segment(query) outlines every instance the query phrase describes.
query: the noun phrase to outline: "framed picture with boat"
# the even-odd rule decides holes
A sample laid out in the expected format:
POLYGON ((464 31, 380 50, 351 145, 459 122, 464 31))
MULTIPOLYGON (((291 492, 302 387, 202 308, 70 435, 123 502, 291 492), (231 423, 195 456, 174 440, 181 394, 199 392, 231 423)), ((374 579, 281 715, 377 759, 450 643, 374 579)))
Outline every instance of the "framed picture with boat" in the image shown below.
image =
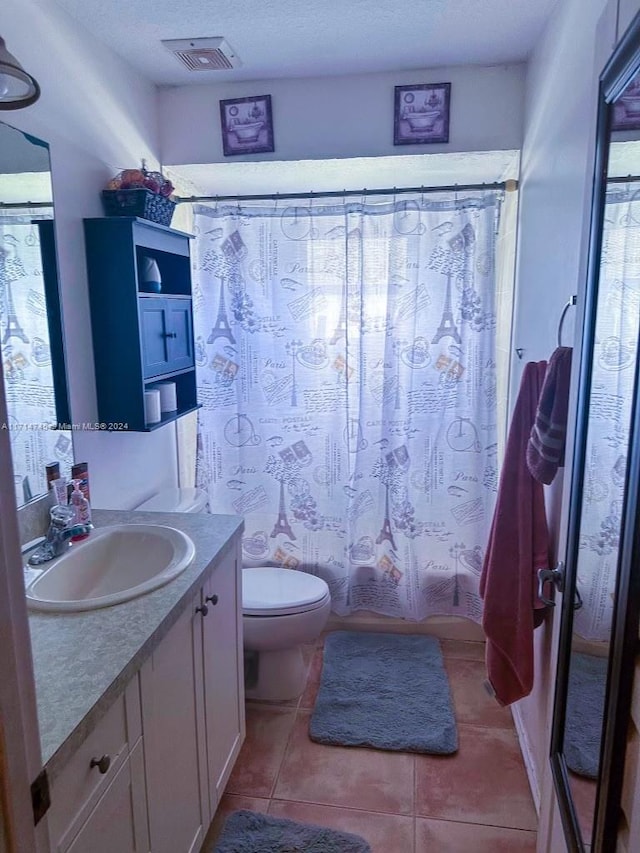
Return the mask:
POLYGON ((270 95, 264 95, 233 99, 220 100, 221 125, 224 156, 269 152, 274 152, 274 138, 270 95))
POLYGON ((395 87, 394 114, 394 145, 414 144, 447 143, 449 139, 449 127, 451 84, 447 83, 403 85, 395 87))

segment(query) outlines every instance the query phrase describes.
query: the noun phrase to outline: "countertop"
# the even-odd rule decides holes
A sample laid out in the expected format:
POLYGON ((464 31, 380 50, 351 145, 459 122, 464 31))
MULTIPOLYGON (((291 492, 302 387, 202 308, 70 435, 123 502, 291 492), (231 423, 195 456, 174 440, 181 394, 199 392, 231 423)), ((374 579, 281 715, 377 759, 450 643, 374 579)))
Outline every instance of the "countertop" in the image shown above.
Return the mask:
POLYGON ((124 522, 166 525, 180 529, 193 540, 197 552, 191 565, 176 578, 161 588, 125 603, 92 611, 64 614, 53 614, 29 611, 42 760, 50 777, 54 778, 178 618, 189 601, 213 569, 213 563, 227 552, 243 529, 242 517, 222 515, 94 510, 93 519, 96 528, 124 522))

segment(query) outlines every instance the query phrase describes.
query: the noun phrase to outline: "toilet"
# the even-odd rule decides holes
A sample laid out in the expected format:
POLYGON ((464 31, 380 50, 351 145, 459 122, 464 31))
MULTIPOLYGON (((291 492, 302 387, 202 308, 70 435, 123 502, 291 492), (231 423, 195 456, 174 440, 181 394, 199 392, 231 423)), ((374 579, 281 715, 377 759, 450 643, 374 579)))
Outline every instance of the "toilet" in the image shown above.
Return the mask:
POLYGON ((179 512, 197 513, 203 511, 207 505, 208 497, 205 491, 195 488, 168 488, 160 491, 136 507, 136 511, 179 512))
POLYGON ((283 701, 296 698, 303 692, 306 680, 306 668, 302 653, 302 645, 317 639, 328 622, 331 606, 330 592, 325 580, 301 571, 270 567, 257 567, 242 569, 244 647, 245 651, 245 694, 247 698, 274 701, 283 701))
MULTIPOLYGON (((245 694, 247 698, 271 701, 283 701, 299 697, 306 684, 306 668, 302 653, 302 645, 318 638, 325 627, 330 616, 331 600, 329 588, 324 580, 301 571, 272 567, 242 568, 243 625, 245 661, 245 694)), ((162 490, 138 506, 136 510, 144 511, 197 513, 205 510, 208 498, 203 489, 171 488, 162 490)))

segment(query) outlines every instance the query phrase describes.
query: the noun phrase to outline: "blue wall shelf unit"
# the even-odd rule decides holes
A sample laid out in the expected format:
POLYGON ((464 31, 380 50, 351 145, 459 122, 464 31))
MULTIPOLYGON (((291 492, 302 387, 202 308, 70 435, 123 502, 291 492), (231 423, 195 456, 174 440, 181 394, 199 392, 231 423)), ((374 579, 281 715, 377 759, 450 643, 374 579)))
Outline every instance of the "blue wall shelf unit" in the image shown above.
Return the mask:
POLYGON ((190 235, 140 218, 118 217, 85 219, 84 223, 99 420, 109 429, 137 431, 154 430, 198 408, 196 389, 191 288, 190 235), (160 422, 145 422, 144 391, 158 381, 169 379, 176 384, 178 410, 163 414, 160 422), (154 260, 161 277, 160 291, 154 293, 146 284, 141 270, 154 260))

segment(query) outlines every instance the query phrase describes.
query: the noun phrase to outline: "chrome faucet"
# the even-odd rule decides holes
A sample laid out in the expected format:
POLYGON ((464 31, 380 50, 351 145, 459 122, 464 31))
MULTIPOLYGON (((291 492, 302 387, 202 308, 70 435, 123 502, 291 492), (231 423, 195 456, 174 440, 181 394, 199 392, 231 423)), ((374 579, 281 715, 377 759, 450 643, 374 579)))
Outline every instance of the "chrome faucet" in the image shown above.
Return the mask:
POLYGON ((92 525, 74 523, 74 513, 72 508, 67 506, 53 506, 50 511, 50 525, 45 540, 28 559, 29 565, 36 566, 47 562, 61 555, 68 547, 72 536, 86 535, 92 530, 92 525))

